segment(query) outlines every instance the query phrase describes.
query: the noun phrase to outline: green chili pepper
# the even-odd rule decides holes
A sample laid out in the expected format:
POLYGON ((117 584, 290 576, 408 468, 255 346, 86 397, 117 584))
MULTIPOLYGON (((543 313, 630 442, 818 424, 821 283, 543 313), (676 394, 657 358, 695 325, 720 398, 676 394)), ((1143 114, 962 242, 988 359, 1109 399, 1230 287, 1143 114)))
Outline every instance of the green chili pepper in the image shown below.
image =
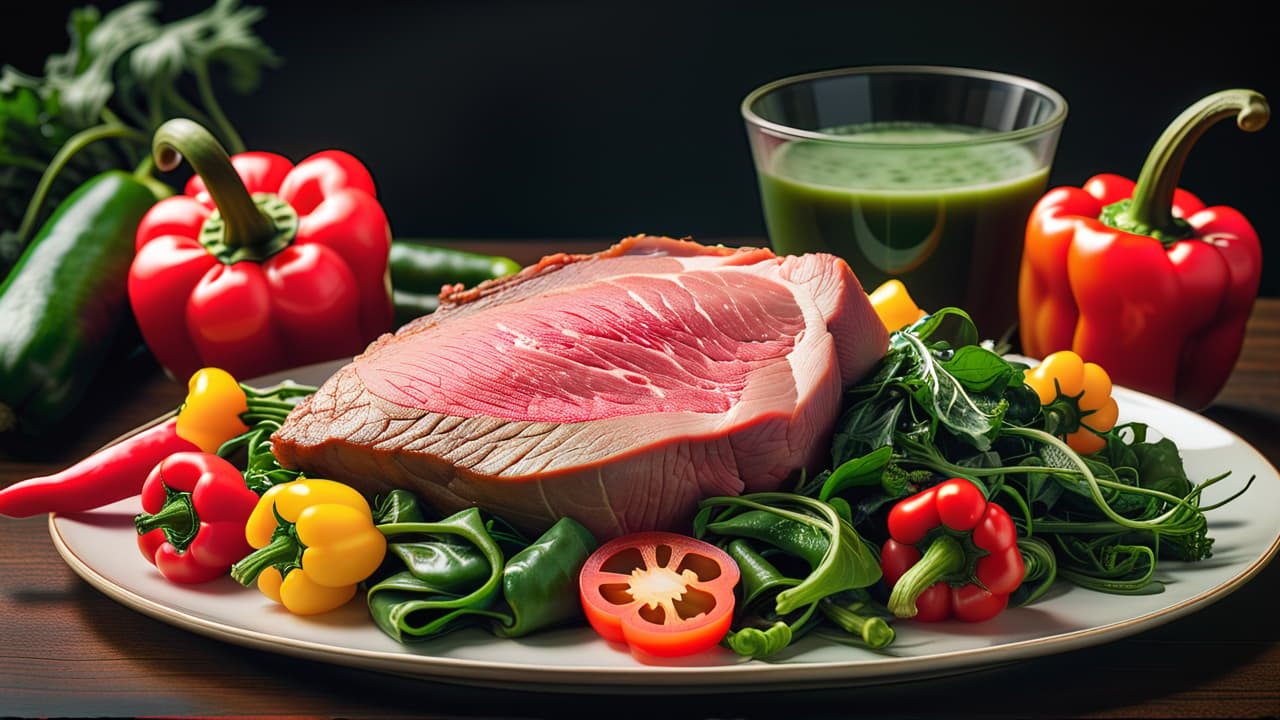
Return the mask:
POLYGON ((824 617, 838 626, 846 633, 856 636, 869 648, 878 649, 890 645, 896 638, 896 632, 889 621, 894 616, 887 609, 874 601, 866 590, 859 589, 824 598, 819 603, 818 607, 824 617))
POLYGON ((586 560, 597 547, 597 541, 586 528, 575 520, 566 517, 560 519, 535 542, 514 555, 507 562, 503 572, 503 598, 508 612, 496 614, 492 630, 498 637, 519 637, 538 630, 563 625, 582 617, 582 606, 577 594, 578 576, 586 560))

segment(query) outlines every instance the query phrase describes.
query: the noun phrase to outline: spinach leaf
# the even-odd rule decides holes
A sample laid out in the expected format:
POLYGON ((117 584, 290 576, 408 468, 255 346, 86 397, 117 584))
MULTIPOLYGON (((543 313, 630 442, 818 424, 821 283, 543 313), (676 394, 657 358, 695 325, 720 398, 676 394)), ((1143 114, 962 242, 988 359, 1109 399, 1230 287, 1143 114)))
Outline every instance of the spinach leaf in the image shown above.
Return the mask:
POLYGON ((1133 422, 1108 431, 1104 450, 1084 458, 1050 433, 1037 395, 1025 382, 1026 363, 1002 356, 980 340, 968 315, 954 308, 945 308, 891 335, 888 352, 862 382, 848 390, 832 443, 832 469, 822 471, 800 491, 820 499, 848 501, 856 528, 877 540, 884 537, 883 512, 899 498, 951 477, 964 477, 982 486, 991 500, 1004 504, 1023 530, 1039 539, 1025 548, 1037 558, 1041 587, 1021 594, 1039 596, 1055 577, 1107 592, 1148 592, 1159 587, 1152 579, 1156 557, 1198 560, 1210 556, 1212 545, 1199 495, 1226 474, 1194 484, 1187 475, 1177 446, 1166 438, 1148 439, 1148 427, 1133 422))

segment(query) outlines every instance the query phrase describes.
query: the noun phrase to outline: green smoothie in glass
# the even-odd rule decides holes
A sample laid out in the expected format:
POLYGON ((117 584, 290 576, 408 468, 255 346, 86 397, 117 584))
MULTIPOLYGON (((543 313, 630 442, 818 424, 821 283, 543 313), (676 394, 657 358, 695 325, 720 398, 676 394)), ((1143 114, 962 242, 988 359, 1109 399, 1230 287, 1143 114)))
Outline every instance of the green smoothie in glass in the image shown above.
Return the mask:
POLYGON ((771 246, 779 253, 830 252, 844 257, 869 292, 891 277, 902 280, 917 303, 927 311, 955 305, 971 313, 983 337, 1000 339, 1016 324, 1017 284, 1026 222, 1035 203, 1046 190, 1050 168, 1068 108, 1061 94, 1038 82, 1009 74, 971 68, 914 65, 849 67, 786 77, 759 86, 743 99, 741 110, 748 131, 771 246))
POLYGON ((830 252, 845 258, 868 292, 890 277, 900 278, 920 306, 930 310, 949 305, 960 306, 974 316, 983 335, 998 338, 1016 318, 1016 281, 1024 230, 1031 208, 1046 189, 1048 170, 1022 143, 982 139, 991 132, 973 128, 917 123, 879 123, 823 129, 840 140, 795 140, 778 146, 758 175, 771 244, 778 253, 830 252))

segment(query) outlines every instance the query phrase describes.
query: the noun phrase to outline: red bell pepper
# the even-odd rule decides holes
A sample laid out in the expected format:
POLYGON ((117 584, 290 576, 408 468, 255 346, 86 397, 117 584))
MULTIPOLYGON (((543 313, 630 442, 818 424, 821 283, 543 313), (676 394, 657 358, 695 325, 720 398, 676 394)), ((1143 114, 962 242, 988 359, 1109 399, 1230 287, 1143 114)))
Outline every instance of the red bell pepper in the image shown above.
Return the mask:
POLYGON ((1060 350, 1073 350, 1087 361, 1102 365, 1118 383, 1198 410, 1212 402, 1235 365, 1261 277, 1261 250, 1257 233, 1241 213, 1227 206, 1206 207, 1196 196, 1176 186, 1190 148, 1209 125, 1234 114, 1241 129, 1254 132, 1266 124, 1270 111, 1264 97, 1251 90, 1230 90, 1208 96, 1181 114, 1156 142, 1136 182, 1111 174, 1096 175, 1081 188, 1059 187, 1046 194, 1032 211, 1026 234, 1019 288, 1020 335, 1024 353, 1039 358, 1060 350))
POLYGON ((253 551, 246 538, 245 529, 248 519, 259 501, 259 496, 247 487, 239 470, 228 461, 215 454, 200 452, 181 452, 169 456, 152 470, 142 488, 141 499, 144 512, 135 517, 139 550, 170 581, 186 584, 204 583, 228 574, 231 566, 253 551))
POLYGON ((203 366, 222 367, 238 377, 253 377, 293 367, 353 355, 393 325, 393 308, 388 264, 391 232, 368 170, 350 154, 334 150, 318 153, 296 164, 272 153, 248 152, 229 157, 208 131, 190 120, 176 119, 161 125, 154 138, 157 167, 171 171, 185 156, 196 173, 188 182, 185 193, 158 202, 140 223, 128 284, 130 301, 147 346, 173 376, 183 378, 203 366))
POLYGON ((1000 505, 988 502, 979 487, 967 480, 954 478, 902 500, 891 509, 887 520, 890 537, 882 548, 881 567, 884 579, 891 589, 888 608, 897 616, 934 623, 952 617, 972 623, 989 619, 1006 609, 1009 594, 1020 586, 1026 574, 1012 519, 1000 505))

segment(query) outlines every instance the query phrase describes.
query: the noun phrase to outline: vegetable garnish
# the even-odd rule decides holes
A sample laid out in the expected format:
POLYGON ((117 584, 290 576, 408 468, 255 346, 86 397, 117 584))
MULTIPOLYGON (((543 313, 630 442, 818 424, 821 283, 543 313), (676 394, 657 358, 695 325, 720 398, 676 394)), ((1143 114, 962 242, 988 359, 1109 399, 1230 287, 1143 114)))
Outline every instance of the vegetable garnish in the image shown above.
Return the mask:
POLYGON ((687 656, 716 646, 730 629, 735 603, 734 589, 740 576, 737 564, 721 549, 709 543, 676 533, 652 531, 625 535, 605 543, 588 558, 580 574, 580 595, 583 609, 591 626, 606 640, 627 644, 637 659, 687 656))
MULTIPOLYGON (((956 308, 945 308, 891 335, 889 352, 867 379, 847 392, 846 406, 833 441, 833 467, 803 485, 800 492, 823 499, 849 501, 855 526, 875 529, 874 518, 887 506, 949 478, 963 478, 983 489, 985 497, 1005 508, 1017 526, 1024 560, 1039 582, 1059 576, 1087 588, 1119 593, 1158 592, 1163 587, 1153 578, 1158 557, 1195 561, 1212 555, 1205 513, 1243 493, 1252 481, 1217 505, 1202 505, 1203 491, 1229 476, 1229 471, 1194 484, 1187 476, 1177 447, 1169 438, 1148 438, 1148 427, 1139 423, 1120 424, 1103 433, 1105 445, 1092 455, 1082 455, 1047 429, 1048 415, 1024 377, 1029 365, 999 355, 983 346, 968 315, 956 308)), ((1014 597, 1024 602, 1035 593, 1018 593, 1014 597)))
POLYGON ((1067 348, 1104 367, 1116 383, 1195 409, 1206 407, 1223 387, 1236 362, 1260 282, 1262 253, 1257 232, 1240 212, 1228 206, 1209 207, 1176 184, 1192 145, 1210 125, 1233 115, 1240 129, 1256 132, 1267 124, 1270 113, 1265 97, 1251 90, 1237 89, 1215 93, 1192 105, 1170 124, 1149 153, 1136 182, 1111 174, 1096 175, 1081 188, 1065 187, 1050 190, 1033 209, 1026 234, 1019 288, 1020 335, 1024 353, 1040 358, 1067 348))
POLYGON ((139 548, 144 558, 156 566, 163 576, 176 583, 195 584, 207 582, 226 575, 233 564, 252 551, 245 537, 245 525, 260 497, 246 486, 239 470, 229 461, 212 453, 187 451, 170 455, 157 465, 144 483, 141 494, 142 513, 135 517, 139 548))
POLYGON ((1074 351, 1064 350, 1051 354, 1025 373, 1025 382, 1037 393, 1043 407, 1046 431, 1056 436, 1063 437, 1072 449, 1085 455, 1099 450, 1106 445, 1104 434, 1115 426, 1119 411, 1118 404, 1112 396, 1112 384, 1108 373, 1099 364, 1086 362, 1074 351))
POLYGON ((1022 584, 1025 572, 1014 524, 1005 510, 997 503, 989 503, 975 483, 956 477, 898 502, 888 514, 887 523, 890 536, 881 552, 881 568, 892 591, 887 606, 896 616, 936 622, 952 617, 971 622, 989 620, 1007 607, 1009 595, 1022 584))
POLYGON ((117 443, 111 445, 54 474, 25 479, 0 490, 0 516, 25 517, 54 512, 63 513, 88 511, 137 495, 151 470, 163 459, 176 452, 197 450, 197 446, 176 434, 176 418, 170 417, 117 443))
POLYGON ((178 414, 176 432, 207 453, 215 453, 225 442, 248 431, 249 427, 241 417, 249 410, 246 391, 229 372, 220 368, 205 367, 193 373, 188 382, 188 395, 178 414))
POLYGON ((244 529, 246 540, 257 550, 232 565, 231 577, 245 586, 255 582, 262 593, 295 614, 308 615, 327 612, 343 605, 355 595, 359 583, 373 574, 383 560, 387 545, 385 536, 374 527, 371 508, 363 496, 349 486, 325 479, 304 478, 274 486, 263 494, 249 517, 244 529))
POLYGON ((874 649, 891 643, 895 634, 885 621, 888 616, 864 590, 878 581, 882 575, 874 552, 849 522, 848 507, 840 499, 830 503, 793 493, 776 492, 707 498, 694 521, 695 535, 721 546, 738 563, 743 580, 741 602, 725 644, 739 654, 755 658, 773 655, 816 627, 824 616, 874 649))
POLYGON ((359 353, 377 336, 392 329, 393 309, 388 279, 389 225, 368 170, 352 156, 337 149, 318 153, 295 164, 281 156, 257 151, 229 156, 213 136, 199 124, 180 117, 162 124, 154 138, 157 167, 170 171, 185 157, 195 171, 183 195, 163 199, 141 220, 137 236, 138 251, 129 272, 128 297, 147 345, 165 368, 179 378, 207 364, 225 368, 237 376, 249 377, 359 353))
POLYGON ((578 521, 563 517, 533 542, 495 518, 485 516, 478 508, 469 508, 439 521, 428 521, 417 498, 406 490, 394 490, 377 501, 374 514, 376 526, 388 539, 387 561, 368 582, 367 601, 371 617, 384 633, 401 642, 424 641, 464 627, 482 625, 497 637, 519 637, 543 629, 580 622, 583 615, 577 597, 578 574, 588 555, 596 548, 596 540, 578 521))

